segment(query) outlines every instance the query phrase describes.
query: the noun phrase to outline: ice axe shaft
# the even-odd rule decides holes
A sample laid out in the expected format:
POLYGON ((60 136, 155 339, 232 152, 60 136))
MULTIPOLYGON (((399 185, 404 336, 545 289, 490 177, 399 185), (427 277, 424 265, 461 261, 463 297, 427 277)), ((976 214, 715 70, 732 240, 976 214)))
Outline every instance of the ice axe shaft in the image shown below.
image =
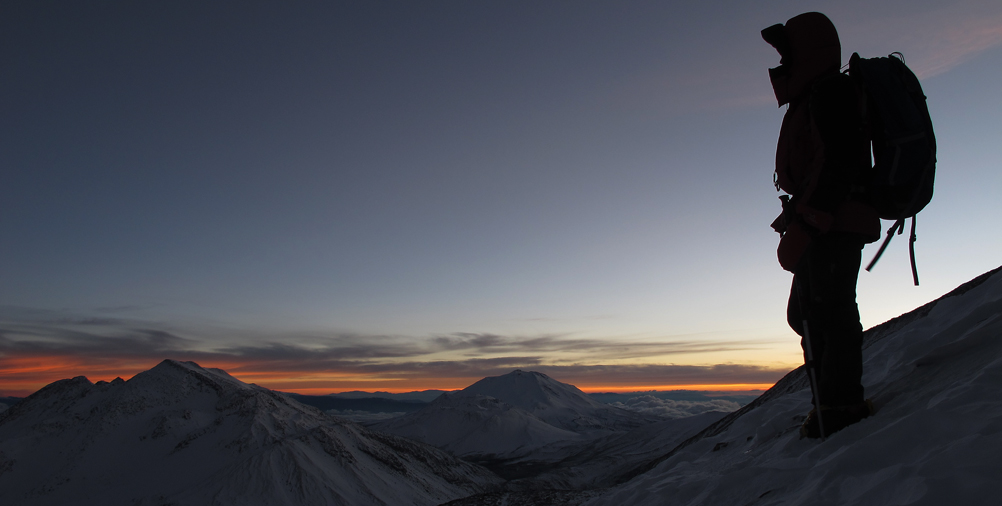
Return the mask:
MULTIPOLYGON (((807 369, 815 408, 815 413, 818 420, 820 437, 823 442, 826 435, 824 428, 818 385, 814 363, 814 359, 808 321, 807 317, 802 317, 802 321, 804 348, 806 357, 805 365, 807 369)), ((802 316, 806 314, 804 301, 805 301, 799 277, 795 277, 795 282, 799 300, 800 300, 800 308, 802 316)))

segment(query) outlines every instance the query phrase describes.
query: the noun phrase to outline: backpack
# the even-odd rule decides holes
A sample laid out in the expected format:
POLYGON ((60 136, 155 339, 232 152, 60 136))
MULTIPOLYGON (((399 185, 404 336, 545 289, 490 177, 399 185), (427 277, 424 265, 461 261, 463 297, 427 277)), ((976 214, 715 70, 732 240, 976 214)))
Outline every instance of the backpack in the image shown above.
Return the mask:
POLYGON ((867 186, 870 202, 881 218, 895 221, 874 258, 866 268, 868 272, 874 267, 896 232, 899 236, 904 230, 906 219, 911 218, 911 232, 909 249, 914 285, 919 285, 914 253, 915 233, 915 215, 925 207, 932 198, 935 173, 936 155, 935 136, 925 97, 914 73, 906 66, 900 53, 878 58, 862 58, 855 52, 850 59, 847 72, 858 88, 864 128, 872 144, 874 166, 867 186))

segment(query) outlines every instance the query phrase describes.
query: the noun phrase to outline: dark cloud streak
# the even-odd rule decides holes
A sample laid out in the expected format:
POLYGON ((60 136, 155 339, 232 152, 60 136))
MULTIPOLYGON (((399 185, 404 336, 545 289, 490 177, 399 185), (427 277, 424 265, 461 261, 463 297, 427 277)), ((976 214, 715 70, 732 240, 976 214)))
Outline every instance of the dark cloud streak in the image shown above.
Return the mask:
MULTIPOLYGON (((771 383, 787 371, 746 365, 721 365, 705 366, 638 364, 634 365, 594 365, 609 361, 695 353, 724 352, 754 348, 758 343, 746 341, 681 340, 658 342, 574 338, 568 335, 515 336, 465 332, 433 336, 427 339, 351 334, 320 336, 293 335, 233 346, 221 346, 213 342, 185 336, 185 332, 144 321, 71 315, 33 310, 11 312, 9 306, 0 316, 0 372, 0 378, 9 378, 19 360, 72 364, 108 371, 118 364, 153 364, 165 358, 194 361, 209 367, 223 367, 236 376, 284 378, 293 384, 298 378, 340 376, 377 377, 385 381, 417 382, 434 378, 475 379, 507 373, 516 368, 533 369, 570 383, 618 385, 771 383), (554 358, 568 362, 554 364, 554 358)), ((41 378, 43 374, 36 372, 29 377, 41 378)), ((86 369, 73 375, 88 375, 86 369)))

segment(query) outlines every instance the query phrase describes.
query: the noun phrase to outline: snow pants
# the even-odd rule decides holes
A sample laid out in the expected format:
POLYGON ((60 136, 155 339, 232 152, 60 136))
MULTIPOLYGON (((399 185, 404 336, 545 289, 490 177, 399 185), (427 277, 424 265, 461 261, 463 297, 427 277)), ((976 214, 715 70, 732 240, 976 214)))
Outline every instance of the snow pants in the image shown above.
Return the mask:
POLYGON ((804 322, 806 319, 814 360, 820 404, 827 406, 843 406, 861 403, 864 399, 864 390, 861 383, 862 369, 862 328, 856 300, 856 287, 864 241, 860 235, 833 231, 814 239, 796 269, 788 307, 788 324, 801 336, 807 362, 804 322))

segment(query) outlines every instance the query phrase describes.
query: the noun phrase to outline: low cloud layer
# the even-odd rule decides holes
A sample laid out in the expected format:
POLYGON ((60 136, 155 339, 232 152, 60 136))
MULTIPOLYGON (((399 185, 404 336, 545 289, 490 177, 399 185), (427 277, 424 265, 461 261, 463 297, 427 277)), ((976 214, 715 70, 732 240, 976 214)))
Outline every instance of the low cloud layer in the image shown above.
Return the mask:
POLYGON ((663 399, 649 395, 645 395, 632 398, 624 402, 616 402, 611 405, 632 411, 660 416, 668 418, 684 418, 711 411, 722 412, 729 412, 737 410, 741 407, 739 403, 729 400, 717 399, 705 401, 694 401, 663 399))
POLYGON ((325 411, 326 413, 344 418, 359 423, 375 422, 405 415, 405 412, 375 412, 352 410, 340 410, 333 409, 325 411))

